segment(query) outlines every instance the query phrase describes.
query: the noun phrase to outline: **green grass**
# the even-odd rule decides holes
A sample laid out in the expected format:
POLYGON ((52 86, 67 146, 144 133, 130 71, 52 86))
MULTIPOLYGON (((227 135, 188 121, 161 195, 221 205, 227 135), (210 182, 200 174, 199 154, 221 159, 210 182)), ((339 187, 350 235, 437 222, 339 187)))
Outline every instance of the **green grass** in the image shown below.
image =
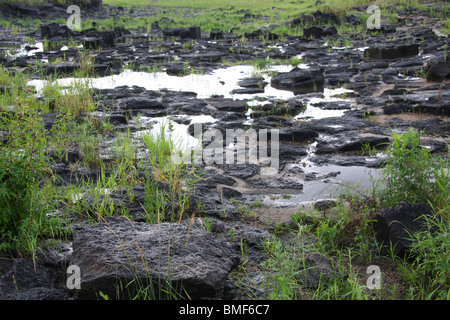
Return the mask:
POLYGON ((408 293, 409 298, 413 299, 428 300, 450 300, 450 239, 449 235, 450 229, 450 221, 448 219, 436 220, 428 219, 428 230, 411 235, 412 245, 411 252, 415 257, 412 262, 408 262, 401 260, 397 261, 402 275, 410 285, 408 293), (434 234, 430 231, 434 229, 434 234))
POLYGON ((316 1, 307 1, 300 6, 300 2, 288 2, 281 0, 272 0, 268 1, 252 0, 247 1, 233 0, 227 1, 225 2, 217 0, 200 0, 196 1, 192 0, 183 1, 177 0, 160 0, 156 1, 148 0, 143 1, 133 0, 104 0, 104 3, 117 6, 150 6, 173 7, 182 7, 198 9, 209 9, 228 8, 232 7, 238 9, 257 9, 268 10, 275 6, 276 7, 282 9, 290 9, 294 10, 301 6, 313 5, 316 1))
MULTIPOLYGON (((116 0, 107 0, 103 3, 118 6, 157 6, 161 7, 160 13, 156 12, 155 16, 148 20, 139 18, 135 19, 125 17, 126 21, 116 21, 132 28, 139 26, 149 29, 153 21, 160 21, 162 17, 172 19, 175 23, 160 22, 159 24, 162 28, 173 27, 185 27, 193 25, 199 26, 204 31, 210 31, 216 28, 229 32, 234 28, 236 32, 243 34, 247 32, 251 32, 259 28, 267 25, 267 21, 260 17, 267 16, 270 22, 276 24, 280 21, 286 21, 294 18, 303 13, 315 11, 314 0, 308 0, 301 3, 276 0, 268 1, 260 1, 256 0, 246 1, 239 1, 235 0, 226 2, 213 0, 214 1, 207 1, 203 0, 199 1, 181 1, 177 0, 165 1, 140 1, 130 0, 126 1, 116 0), (252 24, 248 24, 242 21, 246 11, 256 14, 252 24)), ((292 29, 282 29, 288 33, 292 33, 292 29)), ((116 23, 110 19, 108 23, 111 24, 116 23)))
POLYGON ((142 138, 148 150, 148 158, 152 174, 147 180, 146 187, 146 201, 145 206, 146 212, 150 221, 157 222, 165 220, 172 221, 180 221, 185 217, 189 210, 189 200, 190 196, 194 190, 195 183, 201 179, 197 168, 188 164, 181 164, 174 160, 174 156, 180 152, 180 144, 174 141, 169 133, 171 124, 170 119, 169 122, 163 122, 159 131, 156 136, 149 133, 143 135, 142 138), (157 183, 162 183, 168 187, 160 190, 157 183), (170 203, 169 217, 166 216, 166 208, 170 203))
MULTIPOLYGON (((67 86, 60 85, 58 76, 49 77, 43 91, 43 99, 37 99, 31 94, 31 90, 23 90, 30 79, 27 74, 20 72, 12 72, 0 66, 0 85, 8 86, 7 90, 0 95, 0 105, 2 112, 0 128, 8 137, 1 147, 0 160, 2 164, 0 191, 0 202, 5 209, 0 216, 0 227, 2 234, 0 241, 0 250, 12 249, 21 250, 34 256, 42 240, 47 236, 64 238, 66 225, 63 216, 49 218, 47 214, 55 210, 58 203, 65 203, 63 214, 76 213, 79 217, 100 222, 104 217, 112 215, 128 215, 127 209, 114 202, 106 190, 124 190, 129 201, 134 202, 133 186, 140 184, 145 186, 143 209, 148 211, 148 222, 179 221, 188 214, 190 196, 195 182, 199 179, 195 168, 176 164, 171 161, 171 156, 176 148, 172 141, 165 136, 166 129, 155 139, 145 136, 144 141, 148 149, 148 162, 144 163, 144 159, 138 157, 136 142, 129 132, 122 133, 116 132, 113 126, 106 121, 90 116, 81 116, 96 108, 88 80, 79 79, 67 86), (80 152, 80 161, 71 164, 73 172, 82 167, 99 172, 98 179, 83 179, 65 187, 58 188, 52 184, 59 178, 50 172, 52 160, 49 155, 58 160, 67 161, 67 150, 71 147, 80 152), (113 159, 106 161, 100 157, 101 145, 106 136, 116 137, 111 147, 113 159), (42 114, 53 112, 58 114, 52 128, 48 130, 44 129, 42 114), (70 195, 84 194, 90 196, 91 202, 87 203, 84 198, 73 200, 70 195), (15 112, 7 112, 10 105, 16 105, 15 112), (22 155, 12 159, 11 154, 22 155), (144 171, 148 174, 144 177, 139 173, 144 171), (52 150, 48 155, 45 150, 52 150)), ((90 66, 90 56, 82 53, 78 56, 85 61, 82 66, 90 66)), ((89 68, 77 70, 76 73, 84 76, 92 74, 89 68)))
POLYGON ((45 4, 49 2, 48 0, 19 0, 21 1, 15 0, 3 0, 2 3, 3 4, 22 3, 20 4, 28 5, 32 6, 41 5, 45 4))
MULTIPOLYGON (((314 272, 313 267, 308 266, 305 262, 306 257, 314 252, 313 248, 307 248, 299 242, 294 242, 290 245, 285 245, 280 239, 273 238, 264 242, 264 250, 269 259, 262 264, 266 280, 263 285, 267 288, 269 300, 296 300, 300 299, 307 300, 368 300, 373 298, 372 293, 367 288, 366 284, 361 276, 362 271, 352 266, 353 253, 342 251, 336 256, 335 261, 332 266, 334 273, 325 277, 321 274, 319 278, 312 281, 311 277, 314 272)), ((310 230, 307 226, 302 226, 294 238, 299 241, 304 236, 308 234, 310 230)))
POLYGON ((386 152, 389 157, 382 177, 374 183, 374 187, 364 193, 350 187, 338 197, 337 206, 328 210, 326 216, 314 210, 301 209, 291 217, 295 228, 290 230, 291 245, 285 245, 280 240, 275 238, 264 244, 268 260, 264 265, 267 273, 267 285, 269 289, 269 298, 274 299, 330 299, 334 300, 349 299, 353 300, 366 299, 398 299, 398 283, 394 285, 382 284, 381 290, 367 291, 365 269, 368 265, 388 262, 397 272, 400 279, 404 281, 402 299, 423 300, 448 300, 450 296, 449 249, 450 243, 449 230, 450 196, 448 192, 450 182, 449 171, 449 160, 432 157, 428 150, 419 145, 420 132, 410 129, 401 134, 393 133, 393 141, 386 152), (407 261, 394 255, 391 247, 387 252, 382 250, 383 244, 377 243, 373 227, 377 212, 384 207, 393 206, 405 200, 412 202, 428 202, 434 210, 434 216, 427 219, 427 229, 410 235, 412 260, 407 261), (316 252, 335 259, 336 274, 329 280, 320 281, 316 288, 308 288, 298 279, 305 250, 316 252), (304 242, 311 244, 305 247, 304 242))
POLYGON ((449 34, 450 32, 450 18, 447 18, 447 19, 444 24, 444 28, 440 30, 442 31, 441 32, 445 34, 449 34))
POLYGON ((269 68, 272 63, 271 59, 257 59, 253 61, 253 66, 256 70, 260 71, 269 68))
POLYGON ((93 92, 89 85, 89 80, 85 79, 74 80, 70 86, 66 87, 62 85, 56 80, 48 79, 43 89, 43 95, 45 98, 49 108, 61 113, 70 113, 75 115, 79 115, 84 112, 95 111, 95 104, 93 100, 93 92))
MULTIPOLYGON (((152 23, 156 21, 162 28, 199 26, 202 31, 208 32, 218 28, 226 32, 233 32, 241 35, 252 32, 259 28, 271 25, 276 27, 271 31, 279 35, 301 36, 303 32, 302 27, 292 28, 279 21, 287 22, 304 14, 308 14, 318 10, 326 12, 333 11, 340 17, 351 14, 361 14, 362 24, 355 28, 340 24, 336 26, 339 32, 356 33, 360 34, 365 27, 364 23, 369 16, 366 12, 356 12, 351 9, 356 5, 364 7, 373 4, 370 0, 353 0, 349 1, 335 0, 325 0, 317 6, 315 0, 296 1, 270 0, 262 1, 258 0, 242 1, 234 0, 225 2, 216 0, 208 1, 204 0, 196 1, 191 0, 185 1, 175 0, 163 1, 113 0, 104 0, 103 3, 107 5, 130 7, 152 6, 154 13, 149 17, 135 17, 125 16, 103 19, 99 18, 82 20, 82 28, 91 28, 94 21, 102 28, 111 29, 118 25, 122 25, 129 29, 145 29, 150 30, 152 23), (243 19, 245 12, 255 15, 249 19, 253 22, 247 24, 243 19), (162 18, 168 18, 162 22, 162 18)), ((382 16, 395 23, 396 13, 387 8, 393 2, 381 1, 377 4, 381 7, 382 16)), ((396 0, 395 4, 402 8, 411 6, 416 7, 421 5, 416 1, 396 0)), ((16 28, 15 24, 4 21, 0 21, 6 27, 16 28)), ((432 16, 438 15, 442 10, 429 11, 432 16)), ((33 22, 29 21, 25 25, 33 26, 33 22)), ((443 3, 436 2, 435 6, 441 6, 443 3)))
POLYGON ((33 97, 29 91, 19 89, 25 86, 28 78, 24 73, 19 72, 14 75, 0 66, 0 82, 5 85, 12 85, 11 89, 0 95, 0 107, 2 116, 0 122, 0 130, 5 133, 7 138, 0 144, 0 202, 3 209, 0 214, 0 250, 12 249, 32 254, 33 258, 36 251, 39 240, 46 237, 57 237, 62 235, 63 231, 61 219, 46 215, 55 210, 59 194, 53 186, 54 178, 51 173, 49 164, 50 160, 46 152, 49 136, 43 126, 43 122, 38 110, 42 110, 42 104, 33 97), (11 105, 15 106, 13 111, 8 111, 11 105))
POLYGON ((383 199, 385 206, 391 206, 400 201, 406 201, 414 203, 424 202, 428 202, 437 208, 448 208, 449 204, 449 195, 442 190, 449 190, 450 184, 450 162, 444 159, 434 158, 428 149, 421 147, 420 142, 421 133, 413 129, 410 129, 401 134, 394 132, 392 134, 393 142, 387 150, 387 154, 389 158, 384 169, 384 183, 386 187, 383 199))

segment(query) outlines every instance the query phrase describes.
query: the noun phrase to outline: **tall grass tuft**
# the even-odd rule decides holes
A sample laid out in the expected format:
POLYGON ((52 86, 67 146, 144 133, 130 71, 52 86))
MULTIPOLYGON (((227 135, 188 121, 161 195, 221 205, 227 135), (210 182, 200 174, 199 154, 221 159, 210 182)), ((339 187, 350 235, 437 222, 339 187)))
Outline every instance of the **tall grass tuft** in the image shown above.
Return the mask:
POLYGON ((95 104, 93 98, 93 91, 90 87, 88 79, 77 79, 72 81, 68 86, 64 86, 56 80, 48 79, 43 88, 43 95, 50 110, 61 113, 70 113, 77 116, 84 112, 91 112, 95 110, 95 104))
POLYGON ((172 156, 180 152, 181 142, 175 142, 171 136, 170 131, 171 125, 163 122, 159 132, 155 135, 148 133, 144 134, 142 138, 148 150, 148 157, 151 173, 147 173, 148 175, 146 189, 147 199, 145 207, 148 215, 151 215, 150 220, 159 222, 168 217, 163 213, 167 208, 170 212, 169 215, 169 221, 180 221, 188 212, 190 204, 190 197, 194 190, 195 183, 200 180, 200 176, 196 167, 187 164, 183 165, 173 161, 172 156))

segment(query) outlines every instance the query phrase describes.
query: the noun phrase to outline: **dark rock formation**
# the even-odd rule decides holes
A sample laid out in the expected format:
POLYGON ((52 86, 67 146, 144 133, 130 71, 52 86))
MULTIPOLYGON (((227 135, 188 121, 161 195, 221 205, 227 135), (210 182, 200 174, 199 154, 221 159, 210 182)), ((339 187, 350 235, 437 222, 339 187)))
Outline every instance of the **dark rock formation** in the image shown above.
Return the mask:
POLYGON ((303 69, 295 68, 289 72, 278 74, 271 79, 271 85, 275 88, 283 90, 287 90, 292 91, 295 93, 302 93, 313 92, 319 89, 323 86, 324 82, 323 68, 317 68, 303 69))
MULTIPOLYGON (((210 298, 219 297, 230 271, 238 264, 239 258, 231 246, 225 240, 213 233, 205 231, 198 223, 193 225, 173 223, 150 224, 133 222, 123 218, 109 218, 103 223, 91 224, 83 223, 75 227, 73 231, 73 252, 70 263, 79 266, 82 273, 81 288, 77 293, 78 299, 95 299, 100 291, 112 298, 116 298, 116 285, 123 288, 134 280, 146 286, 153 285, 155 297, 160 297, 162 287, 177 295, 184 296, 184 289, 191 299, 210 298)), ((133 296, 140 287, 131 286, 121 294, 133 296)))
POLYGON ((419 54, 419 44, 386 44, 388 45, 382 44, 384 45, 378 45, 370 47, 367 49, 365 49, 364 56, 373 59, 393 59, 415 55, 419 54))
POLYGON ((374 226, 376 233, 377 241, 388 247, 391 244, 396 255, 402 257, 408 257, 413 233, 426 230, 425 217, 432 217, 432 208, 427 204, 412 204, 404 202, 400 202, 395 208, 387 208, 379 211, 376 217, 376 222, 374 226))

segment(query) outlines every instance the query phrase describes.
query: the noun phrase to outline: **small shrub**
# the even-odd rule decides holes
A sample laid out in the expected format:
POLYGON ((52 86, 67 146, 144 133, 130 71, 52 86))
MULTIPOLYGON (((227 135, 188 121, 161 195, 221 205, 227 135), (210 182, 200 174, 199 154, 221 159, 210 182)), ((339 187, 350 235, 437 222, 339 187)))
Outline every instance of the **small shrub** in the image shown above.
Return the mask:
POLYGON ((403 201, 412 203, 427 202, 434 204, 439 203, 439 206, 445 205, 446 199, 448 199, 448 190, 450 174, 448 160, 438 160, 432 157, 429 150, 420 146, 420 133, 412 128, 400 134, 393 132, 393 141, 387 150, 387 154, 389 158, 383 171, 384 176, 383 179, 385 186, 383 193, 383 206, 395 206, 398 202, 403 201))
POLYGON ((46 140, 42 129, 39 125, 39 119, 35 113, 20 113, 0 118, 0 131, 8 132, 7 141, 0 143, 0 250, 16 249, 19 244, 18 239, 22 233, 35 221, 39 220, 38 214, 41 206, 40 199, 41 194, 39 189, 41 180, 48 172, 48 160, 43 151, 46 145, 46 140))
POLYGON ((263 70, 268 68, 272 62, 270 59, 255 59, 253 63, 253 67, 257 70, 263 70))
POLYGON ((18 235, 23 227, 27 217, 29 217, 31 204, 30 189, 35 177, 34 169, 30 160, 30 155, 14 155, 2 149, 0 156, 0 205, 2 209, 0 216, 0 249, 9 249, 13 247, 14 240, 18 235))

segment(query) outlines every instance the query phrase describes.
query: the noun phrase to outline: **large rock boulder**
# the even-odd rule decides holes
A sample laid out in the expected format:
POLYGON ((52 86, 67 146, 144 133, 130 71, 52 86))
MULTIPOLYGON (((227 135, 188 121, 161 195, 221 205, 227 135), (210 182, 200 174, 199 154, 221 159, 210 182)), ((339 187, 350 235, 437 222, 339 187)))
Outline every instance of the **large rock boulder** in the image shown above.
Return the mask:
POLYGON ((447 58, 447 60, 443 60, 433 61, 429 62, 426 67, 427 72, 426 77, 428 81, 433 82, 441 82, 447 80, 445 79, 450 79, 450 58, 447 58))
POLYGON ((319 137, 319 134, 308 126, 299 126, 297 127, 291 128, 287 127, 279 129, 279 141, 284 142, 289 142, 302 143, 309 142, 318 137, 319 137))
POLYGON ((175 294, 183 296, 188 295, 191 299, 212 298, 220 296, 224 284, 228 277, 230 272, 239 262, 239 257, 227 241, 218 235, 204 230, 200 224, 170 223, 150 224, 134 222, 124 218, 107 218, 105 222, 94 224, 82 223, 73 228, 73 251, 70 264, 79 266, 81 273, 81 287, 75 296, 79 299, 96 299, 100 291, 112 298, 116 298, 118 289, 122 299, 134 297, 137 291, 146 287, 151 288, 149 294, 153 294, 156 299, 160 298, 164 295, 162 289, 169 290, 175 294))
POLYGON ((309 288, 317 288, 321 283, 325 283, 338 275, 336 262, 329 258, 319 253, 306 251, 304 256, 299 258, 299 264, 298 281, 309 288))
POLYGON ((56 37, 66 37, 72 34, 70 29, 65 25, 59 24, 55 22, 54 22, 46 24, 42 24, 40 28, 42 38, 46 38, 48 39, 56 37))
POLYGON ((304 34, 302 36, 306 39, 318 39, 323 37, 332 36, 337 34, 337 30, 334 26, 328 27, 313 26, 303 29, 304 34))
POLYGON ((190 27, 186 30, 181 30, 179 34, 181 39, 193 39, 191 40, 201 39, 201 31, 200 27, 196 26, 191 26, 193 27, 190 27))
POLYGON ((213 40, 222 40, 224 37, 224 32, 222 30, 218 29, 212 29, 210 33, 210 39, 213 40))
POLYGON ((275 76, 271 80, 271 84, 274 88, 282 90, 287 90, 292 91, 297 94, 304 93, 313 92, 317 90, 322 87, 324 83, 324 79, 323 68, 316 68, 304 69, 294 68, 289 72, 285 73, 281 73, 275 76))
POLYGON ((375 45, 365 49, 364 56, 370 59, 394 59, 411 56, 419 54, 419 44, 382 44, 380 45, 375 45))
POLYGON ((180 36, 181 33, 186 31, 186 29, 181 27, 177 28, 170 28, 164 29, 162 30, 163 36, 170 37, 175 37, 180 36))
POLYGON ((250 39, 264 39, 262 38, 269 40, 276 40, 278 39, 278 35, 274 33, 270 32, 271 31, 267 28, 260 28, 250 33, 246 33, 244 34, 245 38, 250 39))
POLYGON ((264 253, 264 243, 271 240, 272 236, 269 231, 240 222, 233 223, 224 221, 214 218, 208 218, 211 225, 211 232, 222 235, 228 239, 236 252, 242 252, 245 247, 246 259, 258 263, 265 261, 266 257, 264 253))
POLYGON ((32 260, 19 258, 14 260, 11 267, 0 279, 0 300, 66 300, 70 299, 68 292, 61 284, 55 272, 49 268, 45 267, 42 265, 35 265, 32 260))
POLYGON ((181 63, 170 64, 166 69, 166 73, 169 75, 174 76, 186 76, 189 71, 188 67, 185 64, 181 63))
POLYGON ((350 136, 345 133, 343 134, 338 134, 332 139, 326 139, 320 140, 317 145, 316 154, 322 154, 339 152, 360 151, 362 150, 364 146, 369 146, 372 148, 385 148, 390 141, 387 136, 375 135, 368 134, 364 135, 357 135, 353 134, 350 136))
POLYGON ((130 97, 122 99, 119 103, 119 107, 124 110, 148 109, 162 109, 166 107, 162 104, 162 103, 157 100, 152 98, 142 97, 130 97))
POLYGON ((404 202, 400 202, 395 208, 386 208, 379 211, 376 217, 376 222, 374 225, 377 241, 388 247, 392 242, 392 246, 396 255, 402 257, 408 257, 412 239, 412 234, 421 231, 426 230, 425 217, 432 217, 432 208, 427 204, 412 204, 404 202))

